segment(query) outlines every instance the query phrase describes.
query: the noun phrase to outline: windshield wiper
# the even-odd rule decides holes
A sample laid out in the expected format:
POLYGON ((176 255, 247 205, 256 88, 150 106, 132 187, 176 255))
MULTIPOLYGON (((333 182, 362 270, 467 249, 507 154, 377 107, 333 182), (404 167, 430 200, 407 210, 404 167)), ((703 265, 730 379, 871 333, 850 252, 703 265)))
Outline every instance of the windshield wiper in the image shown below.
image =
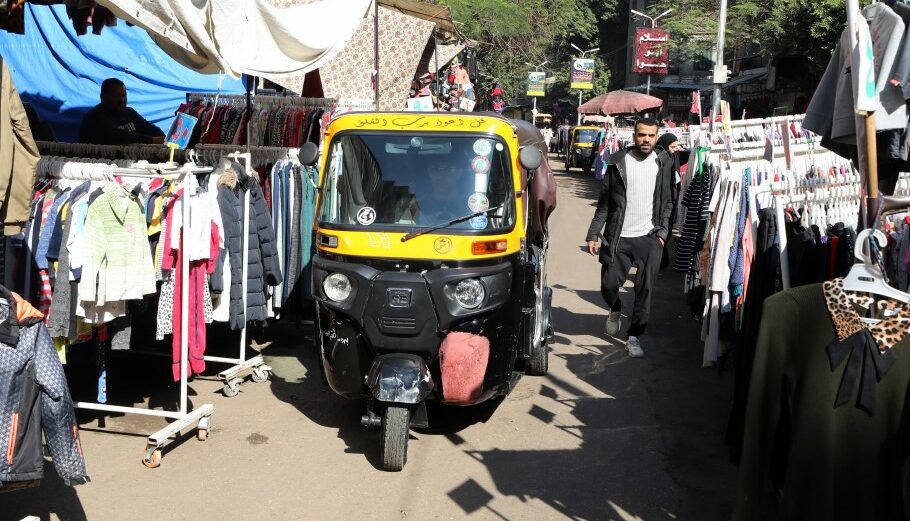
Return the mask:
POLYGON ((478 216, 487 214, 500 209, 504 207, 504 205, 500 205, 489 209, 477 212, 454 219, 447 222, 417 231, 411 232, 401 238, 401 242, 405 242, 419 236, 463 222, 478 216))

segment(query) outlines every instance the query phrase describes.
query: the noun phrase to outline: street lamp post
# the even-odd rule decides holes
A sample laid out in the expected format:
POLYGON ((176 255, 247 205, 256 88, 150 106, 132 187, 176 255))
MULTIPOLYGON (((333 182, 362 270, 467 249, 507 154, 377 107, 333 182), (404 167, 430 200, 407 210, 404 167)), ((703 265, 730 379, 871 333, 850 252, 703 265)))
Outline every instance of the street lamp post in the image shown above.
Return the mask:
MULTIPOLYGON (((533 100, 532 116, 533 124, 537 125, 536 124, 537 106, 537 96, 532 96, 533 100)), ((525 62, 526 65, 533 68, 533 72, 537 72, 541 68, 549 62, 546 59, 545 61, 537 65, 536 66, 528 62, 525 62)))
MULTIPOLYGON (((674 10, 671 8, 657 16, 653 17, 632 9, 629 10, 633 14, 650 20, 652 29, 656 28, 656 24, 657 20, 671 13, 674 10)), ((650 95, 651 77, 650 71, 647 75, 647 81, 646 94, 650 95)))
MULTIPOLYGON (((715 68, 713 82, 714 83, 712 103, 713 110, 715 115, 720 114, 720 107, 722 95, 722 87, 725 80, 725 74, 721 75, 718 73, 723 71, 724 57, 725 31, 727 12, 727 0, 720 0, 720 6, 718 26, 717 43, 716 54, 714 64, 715 68)), ((713 126, 713 117, 711 123, 713 126)))
MULTIPOLYGON (((584 58, 587 53, 599 51, 599 46, 588 50, 583 50, 577 46, 573 43, 570 43, 571 46, 581 53, 581 58, 584 58)), ((579 91, 578 115, 577 120, 577 125, 581 125, 582 120, 580 109, 582 102, 582 89, 578 89, 579 91)), ((570 75, 570 82, 571 80, 571 73, 570 75)))

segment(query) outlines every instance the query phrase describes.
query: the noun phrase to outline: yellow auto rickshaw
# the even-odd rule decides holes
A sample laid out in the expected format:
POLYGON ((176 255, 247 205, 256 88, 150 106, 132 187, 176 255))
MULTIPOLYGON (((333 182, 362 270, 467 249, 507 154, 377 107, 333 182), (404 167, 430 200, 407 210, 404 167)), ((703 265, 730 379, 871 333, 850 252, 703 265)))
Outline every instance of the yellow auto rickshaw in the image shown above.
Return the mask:
MULTIPOLYGON (((327 127, 321 161, 315 229, 312 288, 317 307, 316 339, 327 386, 343 397, 368 399, 362 425, 380 428, 383 468, 398 471, 405 464, 410 427, 428 427, 426 400, 454 405, 473 405, 510 392, 521 374, 544 375, 547 371, 548 342, 552 336, 550 321, 550 292, 546 285, 546 217, 555 205, 555 184, 548 166, 542 136, 531 123, 509 120, 495 114, 406 113, 353 113, 336 117, 327 127)), ((301 163, 312 164, 318 159, 314 145, 300 149, 301 163)))
POLYGON ((573 167, 580 168, 587 174, 591 174, 597 150, 595 148, 601 128, 596 126, 577 126, 570 129, 570 138, 569 145, 566 150, 566 154, 565 163, 567 172, 573 167))

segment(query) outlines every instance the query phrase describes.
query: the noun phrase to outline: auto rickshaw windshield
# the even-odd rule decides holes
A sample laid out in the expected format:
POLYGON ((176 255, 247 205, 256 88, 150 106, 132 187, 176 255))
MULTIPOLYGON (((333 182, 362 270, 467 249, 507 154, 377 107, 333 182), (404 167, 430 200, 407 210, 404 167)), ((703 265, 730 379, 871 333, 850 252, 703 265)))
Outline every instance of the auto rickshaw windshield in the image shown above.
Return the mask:
POLYGON ((580 143, 591 143, 595 141, 597 137, 598 131, 589 129, 585 129, 581 130, 577 130, 575 133, 575 142, 580 143))
POLYGON ((497 138, 486 135, 445 135, 396 132, 384 134, 374 133, 345 133, 334 138, 329 146, 329 155, 323 178, 323 199, 319 215, 320 223, 354 228, 395 230, 435 226, 457 218, 480 212, 488 212, 449 226, 446 230, 500 230, 514 226, 515 220, 514 194, 508 147, 497 138))

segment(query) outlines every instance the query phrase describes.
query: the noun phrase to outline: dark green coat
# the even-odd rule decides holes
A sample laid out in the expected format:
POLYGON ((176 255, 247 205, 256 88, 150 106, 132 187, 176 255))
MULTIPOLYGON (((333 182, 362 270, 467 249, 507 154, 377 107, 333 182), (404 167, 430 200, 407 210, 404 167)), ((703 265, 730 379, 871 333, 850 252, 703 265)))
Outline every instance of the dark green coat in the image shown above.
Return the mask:
POLYGON ((859 380, 848 403, 835 409, 834 404, 848 361, 831 368, 826 348, 836 337, 835 327, 827 308, 821 284, 797 287, 777 294, 765 301, 752 372, 734 514, 734 520, 869 521, 906 519, 903 501, 904 467, 910 441, 910 413, 907 398, 910 379, 910 343, 906 337, 894 347, 895 363, 874 388, 875 412, 871 415, 856 406, 859 380))

